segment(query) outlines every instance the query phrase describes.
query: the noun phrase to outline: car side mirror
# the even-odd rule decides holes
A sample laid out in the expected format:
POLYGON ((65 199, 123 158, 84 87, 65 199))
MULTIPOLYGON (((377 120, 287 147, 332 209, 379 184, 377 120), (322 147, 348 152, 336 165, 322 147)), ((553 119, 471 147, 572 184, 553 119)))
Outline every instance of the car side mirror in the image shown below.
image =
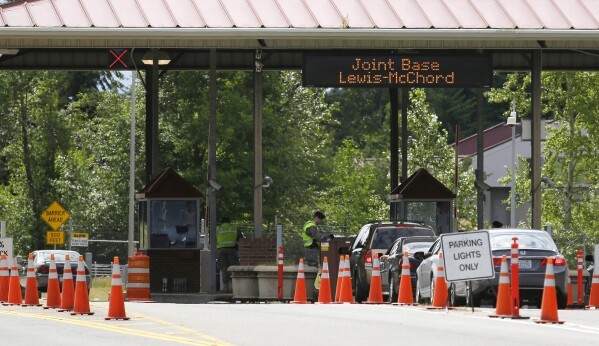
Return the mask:
POLYGON ((414 258, 418 260, 422 260, 426 257, 423 256, 425 256, 424 252, 420 251, 419 252, 415 252, 414 254, 414 258))
POLYGON ((592 262, 594 262, 594 256, 590 254, 587 254, 585 257, 585 261, 592 262))
POLYGON ((338 253, 341 255, 350 255, 350 252, 349 247, 341 247, 338 249, 338 253))

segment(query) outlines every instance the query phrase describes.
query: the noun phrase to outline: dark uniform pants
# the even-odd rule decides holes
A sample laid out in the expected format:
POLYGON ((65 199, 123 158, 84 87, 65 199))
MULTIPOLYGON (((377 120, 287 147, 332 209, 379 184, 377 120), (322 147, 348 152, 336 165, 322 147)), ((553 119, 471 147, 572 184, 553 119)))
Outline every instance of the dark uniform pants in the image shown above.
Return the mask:
POLYGON ((233 247, 229 248, 218 248, 217 251, 218 260, 217 264, 218 268, 221 272, 223 283, 226 284, 230 283, 230 274, 227 270, 228 267, 234 265, 239 265, 239 258, 237 249, 233 247))

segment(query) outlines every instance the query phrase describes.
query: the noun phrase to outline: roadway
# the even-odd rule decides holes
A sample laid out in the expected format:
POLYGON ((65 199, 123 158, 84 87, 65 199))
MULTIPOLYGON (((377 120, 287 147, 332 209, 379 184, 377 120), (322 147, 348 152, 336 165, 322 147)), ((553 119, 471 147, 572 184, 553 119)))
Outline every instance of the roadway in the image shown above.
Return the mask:
POLYGON ((171 344, 206 345, 355 345, 375 344, 379 346, 401 342, 426 345, 467 345, 471 344, 500 345, 510 344, 523 345, 551 345, 596 344, 599 339, 599 311, 559 310, 559 317, 566 322, 562 325, 544 325, 533 323, 541 311, 534 309, 521 309, 521 315, 532 317, 528 320, 492 319, 488 316, 494 309, 479 308, 473 313, 468 309, 445 311, 429 311, 422 307, 402 307, 386 305, 362 305, 354 304, 332 305, 250 304, 210 304, 186 305, 147 303, 127 303, 126 308, 130 321, 105 321, 108 303, 91 303, 94 316, 76 316, 36 307, 14 307, 0 306, 0 339, 14 344, 47 345, 142 345, 147 346, 171 344))

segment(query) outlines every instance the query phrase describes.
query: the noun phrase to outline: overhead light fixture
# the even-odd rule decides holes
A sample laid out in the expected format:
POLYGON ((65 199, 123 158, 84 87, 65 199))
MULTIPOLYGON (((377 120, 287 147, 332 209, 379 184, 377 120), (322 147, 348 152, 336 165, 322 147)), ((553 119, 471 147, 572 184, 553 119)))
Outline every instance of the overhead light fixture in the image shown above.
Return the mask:
POLYGON ((158 63, 158 65, 168 65, 171 61, 170 56, 164 51, 153 49, 148 51, 144 54, 142 58, 142 62, 146 65, 153 65, 154 59, 154 54, 156 54, 156 59, 158 63))

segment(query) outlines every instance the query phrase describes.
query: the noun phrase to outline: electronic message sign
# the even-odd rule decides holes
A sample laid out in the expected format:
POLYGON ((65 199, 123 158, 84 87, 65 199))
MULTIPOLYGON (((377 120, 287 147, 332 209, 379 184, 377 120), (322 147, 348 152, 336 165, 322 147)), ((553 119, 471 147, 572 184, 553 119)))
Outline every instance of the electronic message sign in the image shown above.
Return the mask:
POLYGON ((415 87, 437 88, 458 87, 477 87, 490 86, 492 81, 492 70, 491 57, 487 55, 468 55, 434 56, 406 55, 378 55, 370 53, 362 54, 305 54, 303 68, 303 86, 334 87, 415 87))

